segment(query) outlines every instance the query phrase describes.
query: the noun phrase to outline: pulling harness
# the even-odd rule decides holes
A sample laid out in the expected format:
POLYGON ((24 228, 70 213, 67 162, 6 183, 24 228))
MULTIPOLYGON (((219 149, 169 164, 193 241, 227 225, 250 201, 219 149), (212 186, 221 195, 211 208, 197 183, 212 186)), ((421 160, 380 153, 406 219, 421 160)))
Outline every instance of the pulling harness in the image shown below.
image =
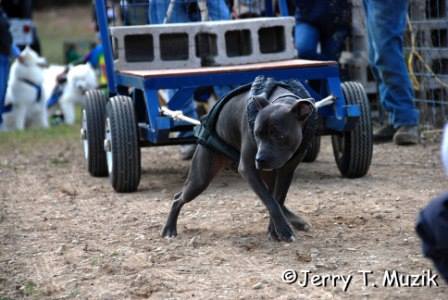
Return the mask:
POLYGON ((22 82, 27 84, 36 89, 36 97, 35 102, 37 102, 37 103, 41 101, 42 93, 42 86, 37 84, 30 80, 25 78, 20 78, 19 80, 22 82))
POLYGON ((228 144, 219 137, 216 131, 216 124, 220 113, 223 108, 232 98, 245 92, 250 91, 247 103, 247 116, 250 130, 253 136, 255 120, 259 111, 254 100, 255 97, 262 97, 273 103, 281 100, 285 100, 286 97, 295 99, 290 101, 296 101, 302 99, 306 99, 314 104, 314 99, 311 99, 309 94, 300 82, 295 80, 281 81, 277 81, 272 78, 266 78, 263 76, 258 76, 253 83, 247 84, 233 90, 214 105, 208 114, 201 118, 201 125, 194 128, 194 134, 198 142, 209 149, 223 154, 237 163, 240 158, 240 152, 232 146, 228 144), (270 99, 277 86, 289 91, 273 99, 270 99))
MULTIPOLYGON (((41 101, 42 93, 42 86, 39 85, 35 83, 28 79, 24 78, 19 78, 20 81, 29 85, 36 89, 36 97, 35 102, 39 103, 41 101)), ((13 108, 13 104, 11 103, 7 103, 9 104, 5 104, 2 111, 0 111, 0 115, 2 113, 9 113, 11 112, 13 108)))

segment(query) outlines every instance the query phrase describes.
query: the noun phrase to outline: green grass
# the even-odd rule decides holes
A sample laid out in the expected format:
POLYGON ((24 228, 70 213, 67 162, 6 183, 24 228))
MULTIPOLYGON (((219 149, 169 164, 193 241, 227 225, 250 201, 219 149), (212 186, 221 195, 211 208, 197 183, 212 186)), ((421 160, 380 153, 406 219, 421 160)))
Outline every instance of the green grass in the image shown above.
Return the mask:
POLYGON ((35 283, 31 281, 27 281, 24 286, 24 294, 27 296, 31 296, 36 293, 36 291, 37 287, 35 283))
POLYGON ((73 41, 86 40, 95 41, 95 35, 92 20, 91 5, 85 5, 83 6, 72 6, 57 8, 43 10, 35 12, 34 17, 40 39, 43 54, 50 63, 61 64, 63 63, 63 45, 64 41, 73 41))
POLYGON ((59 125, 48 129, 29 129, 22 131, 0 132, 0 146, 3 150, 9 147, 15 148, 19 148, 16 146, 21 145, 26 146, 26 144, 31 146, 45 143, 51 146, 51 143, 58 140, 77 139, 79 138, 80 127, 78 126, 59 125))
MULTIPOLYGON (((30 150, 37 146, 48 146, 56 145, 59 141, 74 140, 80 140, 80 131, 81 107, 76 107, 76 118, 77 122, 73 125, 67 125, 63 124, 51 127, 46 129, 42 128, 29 128, 23 131, 0 132, 0 147, 1 151, 8 151, 16 149, 25 150, 30 150)), ((67 163, 64 161, 60 161, 56 160, 51 162, 54 164, 62 164, 67 163)))

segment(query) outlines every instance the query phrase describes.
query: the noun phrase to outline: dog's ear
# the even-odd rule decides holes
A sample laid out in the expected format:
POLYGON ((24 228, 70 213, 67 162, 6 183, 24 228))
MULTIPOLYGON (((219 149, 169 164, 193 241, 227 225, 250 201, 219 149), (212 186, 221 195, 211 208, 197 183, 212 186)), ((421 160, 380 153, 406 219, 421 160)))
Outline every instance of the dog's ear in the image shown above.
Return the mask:
POLYGON ((314 112, 315 108, 312 99, 300 99, 292 106, 291 111, 294 114, 298 117, 299 121, 306 121, 310 115, 314 112))
POLYGON ((270 104, 270 102, 266 99, 267 98, 262 96, 256 95, 258 96, 254 96, 253 99, 254 102, 258 111, 259 111, 270 104))

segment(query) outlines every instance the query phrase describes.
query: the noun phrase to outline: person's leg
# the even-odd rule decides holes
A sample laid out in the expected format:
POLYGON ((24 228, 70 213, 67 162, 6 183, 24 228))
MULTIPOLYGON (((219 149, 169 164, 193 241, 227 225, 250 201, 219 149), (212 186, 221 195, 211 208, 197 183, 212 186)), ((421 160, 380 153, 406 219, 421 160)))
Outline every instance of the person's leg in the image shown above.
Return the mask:
MULTIPOLYGON (((194 119, 199 119, 196 109, 196 105, 191 97, 189 100, 185 102, 183 107, 180 108, 184 115, 194 119)), ((196 148, 196 144, 192 144, 188 145, 181 145, 180 148, 180 155, 181 159, 186 160, 191 159, 193 155, 196 148)), ((192 137, 193 135, 193 131, 183 131, 178 134, 178 137, 187 138, 192 137)), ((171 99, 174 95, 176 91, 177 90, 167 90, 167 94, 169 99, 171 99)))
POLYGON ((345 40, 349 34, 349 27, 341 27, 327 35, 321 35, 320 44, 321 42, 321 53, 320 58, 323 60, 330 60, 339 61, 340 56, 343 49, 345 40))
MULTIPOLYGON (((383 97, 380 95, 384 95, 385 91, 384 89, 385 85, 381 83, 381 78, 378 69, 375 64, 375 58, 374 42, 372 38, 373 35, 371 26, 368 25, 368 21, 370 17, 371 12, 367 9, 368 5, 368 0, 363 0, 363 4, 364 12, 366 17, 365 22, 367 34, 368 48, 368 59, 371 70, 374 78, 377 83, 379 99, 381 104, 383 97)), ((388 113, 389 118, 388 123, 378 129, 374 133, 374 142, 382 142, 391 141, 396 131, 392 124, 393 112, 388 113)))
MULTIPOLYGON (((170 0, 150 0, 149 7, 149 18, 151 24, 161 24, 165 19, 170 2, 170 0)), ((168 23, 190 22, 186 9, 185 5, 190 0, 176 0, 172 15, 168 21, 168 23)), ((187 116, 198 120, 195 104, 191 98, 191 101, 186 102, 185 106, 181 108, 182 112, 187 116)), ((194 148, 192 152, 188 147, 181 147, 181 154, 183 158, 191 158, 194 148), (182 149, 187 149, 184 151, 189 153, 184 154, 182 149)), ((178 135, 181 137, 189 137, 193 135, 193 132, 189 131, 190 132, 183 132, 178 135)), ((169 100, 175 94, 176 90, 168 90, 167 93, 169 100)))
POLYGON ((3 122, 2 115, 4 111, 4 105, 6 93, 9 71, 9 61, 8 56, 1 54, 0 55, 0 126, 3 122))
MULTIPOLYGON (((149 19, 151 24, 162 24, 167 14, 167 11, 171 0, 149 0, 149 19)), ((185 8, 186 3, 190 0, 175 0, 173 11, 171 16, 167 23, 173 23, 190 22, 188 15, 185 8)))
POLYGON ((407 0, 386 1, 378 0, 364 0, 366 15, 366 21, 369 35, 370 59, 379 80, 380 99, 382 104, 391 117, 392 124, 395 128, 413 126, 418 125, 419 113, 413 102, 414 95, 404 59, 402 46, 403 42, 403 36, 406 25, 406 16, 408 4, 407 0))
POLYGON ((150 24, 162 24, 165 17, 169 2, 167 1, 153 0, 149 0, 149 7, 148 11, 149 15, 149 20, 150 24))
MULTIPOLYGON (((207 0, 207 3, 209 15, 209 19, 213 21, 220 20, 231 20, 231 14, 230 10, 228 6, 224 0, 207 0)), ((214 86, 213 88, 218 100, 225 96, 229 92, 233 89, 233 86, 214 86)))
POLYGON ((295 27, 295 38, 296 48, 298 52, 298 55, 300 58, 317 60, 320 59, 320 55, 317 52, 317 47, 320 37, 319 31, 315 27, 308 23, 298 21, 295 27))
POLYGON ((224 0, 208 0, 207 3, 209 15, 209 19, 213 21, 218 20, 230 20, 231 18, 231 14, 228 6, 224 0))

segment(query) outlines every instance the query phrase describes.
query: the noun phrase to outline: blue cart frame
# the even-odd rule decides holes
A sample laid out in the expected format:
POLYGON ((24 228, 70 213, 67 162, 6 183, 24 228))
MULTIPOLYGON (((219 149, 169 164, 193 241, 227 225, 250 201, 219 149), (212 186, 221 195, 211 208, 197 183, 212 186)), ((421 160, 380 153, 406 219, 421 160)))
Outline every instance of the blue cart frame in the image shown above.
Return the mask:
MULTIPOLYGON (((109 91, 109 98, 117 95, 130 96, 134 105, 139 139, 139 146, 154 146, 189 143, 195 142, 194 138, 186 138, 172 137, 169 132, 188 130, 192 130, 192 125, 183 121, 175 120, 161 114, 158 93, 159 89, 176 89, 177 91, 167 104, 168 108, 172 110, 179 110, 191 101, 194 90, 198 87, 205 86, 230 85, 241 85, 253 81, 257 76, 262 75, 280 80, 289 79, 296 79, 302 82, 316 102, 332 94, 335 100, 333 104, 319 109, 320 125, 320 134, 330 134, 334 136, 333 145, 338 166, 342 173, 348 177, 359 177, 366 174, 371 158, 371 139, 360 142, 369 144, 361 147, 367 147, 369 151, 363 163, 368 165, 352 176, 343 171, 338 160, 346 160, 341 163, 346 165, 349 158, 343 156, 352 155, 347 153, 347 141, 364 114, 370 127, 370 112, 362 112, 367 109, 358 101, 347 101, 344 96, 348 94, 341 87, 338 64, 334 62, 314 62, 299 60, 293 60, 285 62, 225 67, 207 67, 188 71, 180 70, 116 71, 114 65, 112 48, 109 32, 105 0, 96 0, 96 14, 104 49, 109 91), (320 90, 315 90, 308 84, 310 80, 320 81, 320 90)), ((284 16, 288 16, 288 9, 285 0, 279 2, 280 13, 284 16)), ((271 1, 266 1, 266 12, 273 16, 273 9, 271 1)), ((367 128, 361 135, 371 135, 371 128, 367 128)), ((348 90, 354 92, 363 87, 356 87, 348 90)), ((364 98, 363 89, 360 95, 364 98)))

